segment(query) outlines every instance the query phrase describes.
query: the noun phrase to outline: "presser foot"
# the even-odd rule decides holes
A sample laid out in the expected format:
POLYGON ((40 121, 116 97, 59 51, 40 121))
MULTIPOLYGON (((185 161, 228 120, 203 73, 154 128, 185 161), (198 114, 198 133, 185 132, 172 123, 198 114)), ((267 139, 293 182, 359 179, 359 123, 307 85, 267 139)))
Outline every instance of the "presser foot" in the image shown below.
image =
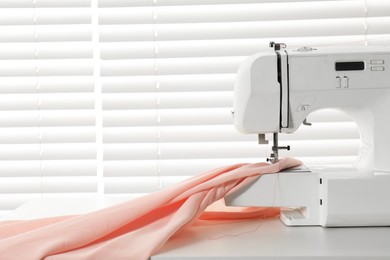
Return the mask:
POLYGON ((279 158, 279 150, 285 150, 289 151, 290 150, 290 146, 289 145, 285 146, 279 146, 278 143, 278 133, 273 133, 273 142, 272 151, 274 151, 270 154, 270 158, 266 158, 267 162, 270 162, 274 164, 274 163, 278 162, 279 158))

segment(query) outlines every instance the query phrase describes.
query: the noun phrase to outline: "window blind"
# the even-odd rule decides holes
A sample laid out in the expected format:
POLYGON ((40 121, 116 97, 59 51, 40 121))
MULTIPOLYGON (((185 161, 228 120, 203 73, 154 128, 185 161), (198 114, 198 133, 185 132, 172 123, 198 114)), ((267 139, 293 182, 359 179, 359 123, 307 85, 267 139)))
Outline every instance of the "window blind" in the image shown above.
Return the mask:
POLYGON ((49 195, 53 196, 93 194, 97 191, 96 166, 95 121, 96 117, 93 70, 91 10, 90 1, 46 0, 26 1, 18 0, 16 1, 0 1, 0 10, 0 210, 4 213, 17 207, 30 199, 49 195))
MULTIPOLYGON (((383 0, 302 1, 296 0, 102 0, 75 1, 45 0, 19 0, 0 2, 0 158, 0 211, 6 212, 35 197, 48 196, 84 196, 97 194, 107 196, 124 196, 151 192, 213 167, 240 162, 264 161, 272 148, 257 144, 256 136, 239 134, 233 127, 231 112, 235 72, 242 61, 252 54, 269 49, 269 41, 285 42, 289 47, 345 45, 382 45, 390 43, 390 2, 383 0)), ((331 164, 346 165, 354 162, 359 146, 359 134, 356 126, 347 115, 335 110, 328 109, 316 112, 307 119, 314 124, 310 127, 301 127, 294 135, 280 135, 281 144, 290 144, 293 150, 282 155, 296 156, 308 164, 331 164)))

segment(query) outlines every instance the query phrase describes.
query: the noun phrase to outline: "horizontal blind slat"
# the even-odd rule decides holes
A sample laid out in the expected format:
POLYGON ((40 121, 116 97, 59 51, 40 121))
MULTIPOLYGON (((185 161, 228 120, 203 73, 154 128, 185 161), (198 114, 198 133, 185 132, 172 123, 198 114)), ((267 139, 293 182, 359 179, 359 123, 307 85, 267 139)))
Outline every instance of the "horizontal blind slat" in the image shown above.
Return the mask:
POLYGON ((22 178, 16 177, 11 177, 3 179, 0 183, 0 194, 25 193, 81 193, 96 192, 97 187, 96 182, 97 182, 96 177, 76 176, 74 177, 27 177, 22 178))
POLYGON ((85 93, 63 93, 59 94, 8 94, 0 96, 0 110, 49 110, 72 109, 76 110, 81 109, 94 109, 95 101, 93 94, 85 93))
POLYGON ((24 177, 67 176, 96 176, 97 167, 96 164, 96 160, 79 160, 74 160, 26 160, 24 161, 20 160, 16 160, 8 161, 4 160, 0 161, 0 177, 24 177))
POLYGON ((0 26, 3 25, 44 25, 49 24, 53 25, 58 24, 86 24, 91 23, 91 10, 88 8, 19 8, 15 9, 0 9, 0 26))
POLYGON ((157 155, 158 147, 157 143, 147 143, 137 144, 134 143, 130 144, 104 144, 104 152, 103 156, 104 160, 144 160, 157 159, 157 155))
POLYGON ((380 17, 368 19, 367 18, 368 34, 390 34, 390 16, 385 16, 387 17, 380 17))
POLYGON ((235 73, 240 65, 247 57, 237 56, 232 57, 197 58, 187 58, 165 59, 159 59, 155 62, 153 59, 131 60, 110 60, 102 61, 101 66, 101 76, 131 76, 154 75, 157 66, 159 75, 170 75, 193 74, 216 74, 220 73, 224 74, 229 73, 235 73))
MULTIPOLYGON (((187 5, 214 5, 218 4, 222 5, 227 4, 235 4, 240 5, 238 4, 253 3, 260 3, 283 2, 285 3, 290 2, 310 2, 314 0, 253 0, 211 0, 213 1, 207 0, 160 0, 154 5, 159 6, 173 6, 180 5, 178 6, 187 5)), ((99 0, 99 7, 127 7, 146 6, 150 6, 154 4, 153 0, 99 0)), ((330 2, 337 0, 316 0, 321 1, 330 2)), ((352 1, 357 1, 355 0, 349 0, 352 1)))
POLYGON ((196 74, 194 75, 175 75, 141 76, 103 77, 102 80, 102 89, 103 93, 127 93, 150 92, 155 92, 157 83, 159 87, 159 92, 195 92, 200 91, 204 92, 213 91, 232 91, 234 86, 235 74, 196 74))
POLYGON ((105 178, 104 183, 105 193, 109 194, 114 193, 149 193, 158 190, 158 182, 156 177, 144 176, 137 176, 139 177, 127 178, 105 178))
POLYGON ((370 16, 388 16, 390 11, 390 2, 386 0, 370 0, 365 2, 367 6, 367 15, 370 16))
POLYGON ((61 144, 55 143, 57 144, 0 144, 0 160, 63 160, 69 160, 96 159, 96 145, 93 143, 65 143, 61 144))
MULTIPOLYGON (((331 36, 352 35, 364 35, 366 31, 365 26, 365 22, 360 18, 345 18, 341 19, 296 20, 288 21, 245 22, 227 23, 195 23, 181 24, 131 25, 101 25, 100 38, 102 42, 129 41, 153 41, 154 37, 154 31, 158 32, 157 40, 161 41, 184 40, 238 39, 241 38, 257 38, 284 37, 331 36)), ((366 19, 368 24, 372 25, 368 33, 388 33, 388 29, 384 26, 390 22, 390 18, 374 18, 370 17, 366 19), (377 28, 376 25, 384 25, 377 28)))
POLYGON ((83 59, 71 59, 69 60, 9 60, 11 61, 0 60, 0 77, 11 76, 11 77, 24 76, 84 76, 93 75, 93 62, 89 60, 83 59))
POLYGON ((377 34, 372 34, 367 36, 367 43, 370 45, 378 45, 385 46, 389 44, 390 40, 390 35, 388 34, 383 34, 375 35, 377 34))
MULTIPOLYGON (((160 23, 204 23, 227 22, 256 21, 270 21, 316 19, 326 19, 339 18, 360 17, 364 17, 364 10, 360 2, 352 1, 337 1, 336 3, 324 2, 315 2, 274 3, 245 4, 237 5, 202 5, 158 7, 152 6, 148 7, 114 8, 100 8, 99 13, 99 20, 101 24, 152 24, 153 22, 160 23)), ((375 12, 370 15, 371 17, 375 14, 381 15, 381 13, 375 12)))
POLYGON ((17 144, 40 143, 78 143, 95 142, 96 138, 95 127, 52 127, 20 128, 10 127, 8 128, 0 128, 0 144, 17 144))
POLYGON ((86 41, 92 41, 92 26, 88 24, 78 24, 76 25, 60 25, 52 26, 48 25, 30 26, 25 25, 21 26, 0 26, 0 43, 3 42, 63 42, 86 41))
POLYGON ((104 175, 105 177, 126 176, 140 176, 139 172, 142 172, 142 176, 157 176, 157 172, 159 167, 159 163, 163 161, 159 161, 155 160, 104 160, 103 165, 104 175))
POLYGON ((29 127, 62 126, 94 126, 96 119, 96 114, 94 110, 45 110, 37 111, 27 110, 25 111, 7 111, 7 113, 0 113, 0 127, 29 127))
POLYGON ((157 108, 157 102, 159 109, 184 108, 201 108, 228 107, 232 106, 233 95, 232 91, 228 91, 224 92, 220 91, 221 92, 208 92, 206 96, 203 92, 187 92, 153 93, 112 94, 105 94, 103 98, 103 109, 111 110, 132 109, 153 109, 157 108))
POLYGON ((35 93, 38 93, 38 87, 39 85, 39 93, 65 93, 94 92, 94 78, 91 76, 53 76, 51 77, 0 77, 0 94, 35 93))
MULTIPOLYGON (((91 3, 91 0, 35 0, 35 6, 38 7, 90 7, 91 3)), ((29 8, 33 7, 33 2, 30 0, 2 0, 0 3, 0 8, 29 8)))
POLYGON ((34 44, 28 43, 22 42, 24 43, 0 43, 0 60, 16 60, 23 59, 21 60, 34 59, 88 59, 92 59, 92 51, 93 49, 89 42, 72 42, 66 43, 60 42, 56 43, 40 43, 34 44))
POLYGON ((154 110, 120 110, 104 111, 103 114, 104 126, 155 126, 158 115, 160 119, 160 125, 192 125, 203 124, 207 125, 214 124, 229 124, 233 123, 231 112, 231 108, 220 108, 198 109, 193 108, 189 109, 165 109, 158 112, 154 110))

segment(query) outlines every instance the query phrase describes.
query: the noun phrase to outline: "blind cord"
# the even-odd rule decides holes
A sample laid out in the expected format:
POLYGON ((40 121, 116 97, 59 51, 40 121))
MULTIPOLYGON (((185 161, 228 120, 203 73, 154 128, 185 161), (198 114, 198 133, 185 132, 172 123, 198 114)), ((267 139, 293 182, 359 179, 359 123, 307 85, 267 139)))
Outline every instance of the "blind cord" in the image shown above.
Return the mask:
POLYGON ((96 160, 97 192, 98 196, 103 196, 105 192, 104 181, 104 158, 103 135, 103 114, 102 85, 101 81, 100 64, 100 47, 99 43, 100 39, 99 34, 99 6, 98 0, 91 0, 92 16, 92 21, 93 30, 92 34, 93 54, 93 69, 94 85, 95 107, 95 123, 96 127, 95 131, 96 137, 95 136, 96 144, 96 160))
POLYGON ((368 25, 367 21, 368 13, 368 9, 367 0, 362 0, 363 2, 364 18, 363 16, 364 28, 364 42, 365 46, 367 46, 369 45, 368 40, 368 25))
POLYGON ((37 0, 33 0, 32 3, 33 20, 34 34, 34 42, 35 50, 34 54, 35 70, 34 76, 36 80, 36 87, 35 87, 37 98, 37 103, 36 107, 37 111, 37 121, 38 131, 39 161, 40 183, 40 196, 43 197, 44 193, 43 185, 44 171, 43 154, 42 137, 43 139, 42 125, 41 121, 42 121, 41 107, 42 103, 39 77, 40 75, 40 66, 38 65, 38 61, 39 51, 38 44, 37 21, 36 8, 37 0))
POLYGON ((162 154, 160 142, 161 137, 160 124, 161 119, 160 110, 160 98, 159 94, 160 88, 160 84, 158 66, 158 48, 157 43, 158 35, 158 31, 156 27, 157 17, 158 19, 156 9, 157 0, 153 0, 152 5, 153 10, 152 14, 153 24, 153 51, 154 67, 155 89, 155 106, 156 116, 155 120, 156 134, 156 158, 157 170, 156 168, 157 174, 157 185, 158 189, 162 189, 161 168, 161 154, 162 154))

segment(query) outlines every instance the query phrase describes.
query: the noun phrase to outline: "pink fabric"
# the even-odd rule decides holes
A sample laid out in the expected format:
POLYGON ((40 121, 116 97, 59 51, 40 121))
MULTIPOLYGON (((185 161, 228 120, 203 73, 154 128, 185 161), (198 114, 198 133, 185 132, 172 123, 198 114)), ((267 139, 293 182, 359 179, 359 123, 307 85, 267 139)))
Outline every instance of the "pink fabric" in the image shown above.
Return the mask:
POLYGON ((286 158, 272 165, 266 163, 246 164, 241 164, 220 168, 191 178, 178 184, 137 199, 84 215, 59 217, 26 221, 14 221, 0 222, 0 259, 14 260, 35 259, 57 260, 84 259, 131 259, 138 260, 147 259, 157 250, 172 236, 196 220, 209 220, 216 221, 253 218, 261 216, 268 217, 278 215, 279 209, 275 208, 239 208, 231 211, 210 211, 204 212, 208 206, 234 191, 241 188, 255 180, 257 176, 268 173, 274 173, 286 168, 292 167, 300 164, 296 159, 286 158))

